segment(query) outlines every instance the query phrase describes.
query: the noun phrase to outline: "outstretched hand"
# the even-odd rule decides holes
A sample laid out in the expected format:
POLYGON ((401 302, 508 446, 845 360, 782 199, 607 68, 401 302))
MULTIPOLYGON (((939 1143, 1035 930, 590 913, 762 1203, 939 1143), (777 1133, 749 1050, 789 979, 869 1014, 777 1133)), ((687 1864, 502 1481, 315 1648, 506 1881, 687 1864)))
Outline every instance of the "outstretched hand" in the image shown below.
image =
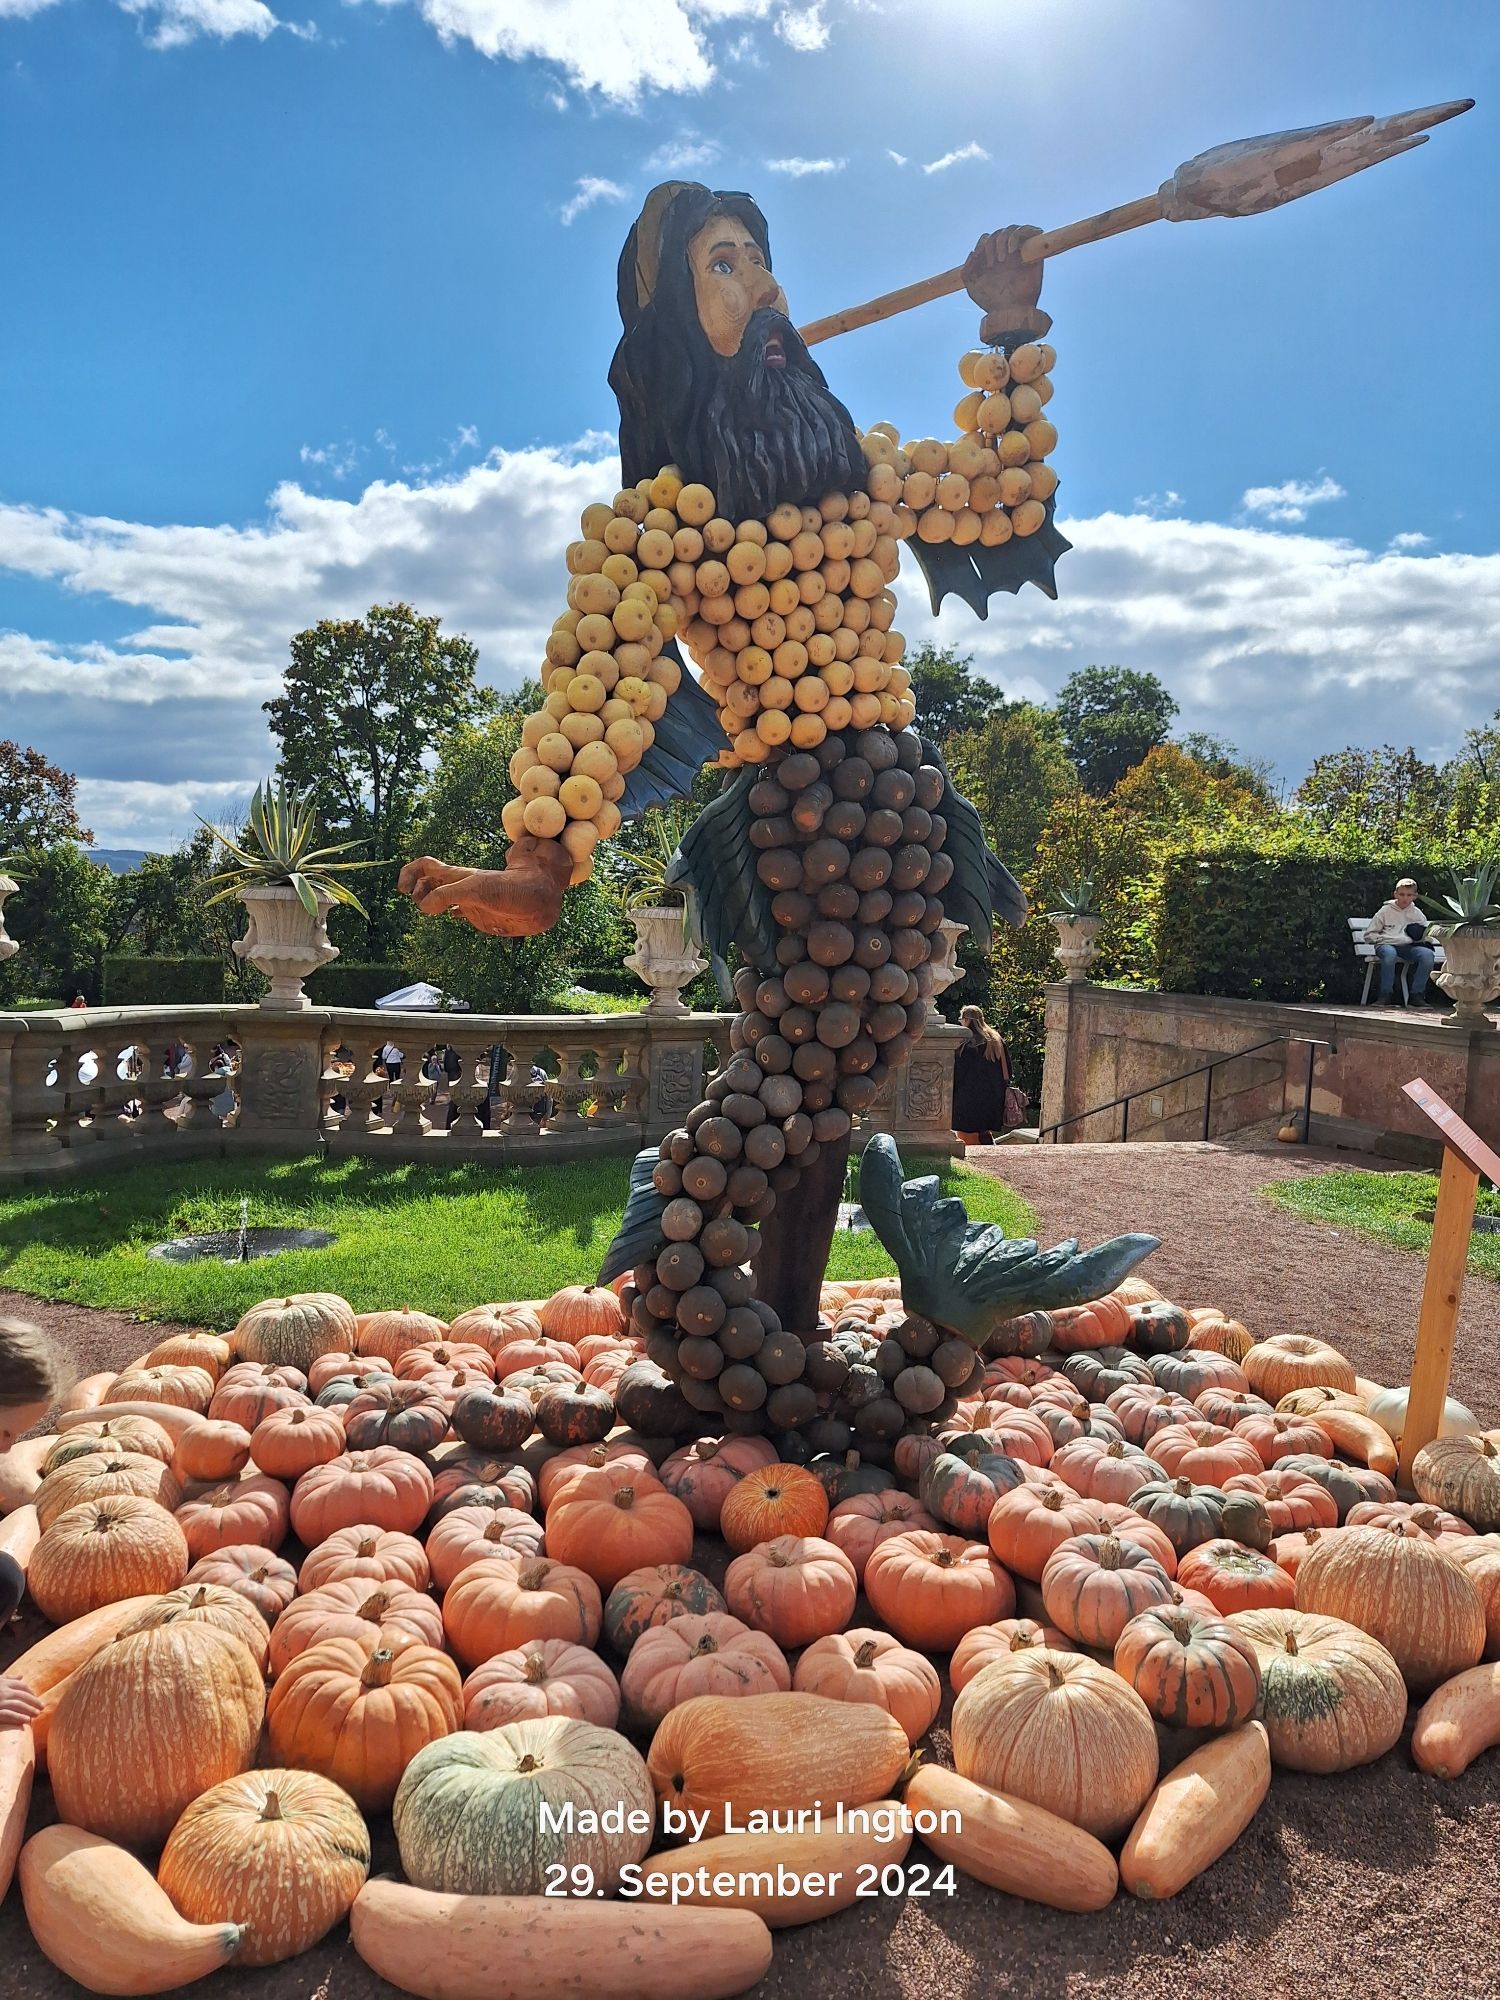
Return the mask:
POLYGON ((558 919, 573 863, 559 841, 524 835, 508 849, 503 870, 457 867, 425 855, 405 865, 398 879, 398 890, 410 896, 422 914, 452 913, 485 934, 503 937, 531 936, 550 930, 558 919))
POLYGON ((1051 317, 1038 307, 1044 260, 1026 263, 1020 255, 1023 243, 1042 232, 1034 225, 1011 226, 981 236, 963 267, 963 280, 969 296, 986 312, 986 323, 981 338, 989 339, 1004 331, 1023 331, 1039 336, 1051 329, 1051 317))

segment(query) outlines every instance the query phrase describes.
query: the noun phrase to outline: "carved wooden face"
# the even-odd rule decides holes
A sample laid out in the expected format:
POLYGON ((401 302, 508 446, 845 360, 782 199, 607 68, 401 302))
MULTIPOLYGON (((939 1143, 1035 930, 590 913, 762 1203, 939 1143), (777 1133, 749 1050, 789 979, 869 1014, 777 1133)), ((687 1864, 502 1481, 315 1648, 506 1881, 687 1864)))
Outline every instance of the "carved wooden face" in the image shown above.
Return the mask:
MULTIPOLYGON (((787 301, 779 283, 767 267, 762 250, 745 224, 728 214, 714 217, 689 240, 688 253, 699 320, 712 347, 719 355, 729 359, 738 354, 748 323, 756 312, 770 307, 787 316, 787 301)), ((768 366, 784 367, 785 358, 778 334, 771 334, 765 358, 768 366)))

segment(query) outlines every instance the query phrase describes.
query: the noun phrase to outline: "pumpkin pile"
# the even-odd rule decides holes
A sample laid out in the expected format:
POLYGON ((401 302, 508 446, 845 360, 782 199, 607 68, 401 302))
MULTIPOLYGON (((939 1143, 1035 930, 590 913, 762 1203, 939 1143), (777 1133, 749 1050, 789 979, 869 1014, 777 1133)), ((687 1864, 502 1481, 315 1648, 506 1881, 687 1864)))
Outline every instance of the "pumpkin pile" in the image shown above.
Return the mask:
POLYGON ((229 1335, 173 1335, 123 1371, 80 1384, 55 1433, 12 1454, 29 1491, 0 1524, 49 1632, 10 1667, 44 1703, 31 1727, 0 1732, 0 1890, 15 1872, 38 1947, 90 1992, 164 1992, 230 1963, 271 1964, 305 1951, 347 1917, 355 1950, 394 1985, 423 1996, 507 1993, 496 1967, 523 1967, 532 2000, 565 1990, 582 1948, 598 1968, 628 1948, 615 1897, 628 1900, 631 1964, 690 2000, 745 1991, 767 1970, 773 1930, 847 1908, 864 1865, 900 1874, 914 1834, 941 1869, 1068 1910, 1177 1893, 1232 1845, 1267 1797, 1274 1767, 1334 1774, 1388 1753, 1418 1697, 1412 1756, 1424 1772, 1452 1777, 1500 1739, 1500 1438, 1451 1405, 1444 1435, 1415 1458, 1415 1499, 1393 1484, 1405 1393, 1362 1380, 1338 1349, 1308 1336, 1254 1337, 1218 1310, 1178 1308, 1136 1277, 1094 1304, 1008 1323, 959 1384, 889 1281, 824 1287, 822 1336, 807 1349, 829 1402, 813 1423, 776 1434, 683 1435, 695 1414, 630 1330, 630 1288, 572 1287, 545 1301, 477 1306, 449 1324, 408 1306, 361 1315, 327 1294, 265 1301, 229 1335), (371 1816, 390 1814, 404 1881, 368 1881, 371 1816), (950 1689, 952 1768, 911 1760, 942 1708, 950 1689), (23 1841, 34 1770, 49 1777, 60 1822, 23 1841), (896 1399, 926 1427, 886 1437, 859 1417, 896 1399), (940 1389, 920 1413, 899 1386, 926 1369, 940 1389), (741 1894, 711 1894, 703 1869, 748 1878, 741 1894))

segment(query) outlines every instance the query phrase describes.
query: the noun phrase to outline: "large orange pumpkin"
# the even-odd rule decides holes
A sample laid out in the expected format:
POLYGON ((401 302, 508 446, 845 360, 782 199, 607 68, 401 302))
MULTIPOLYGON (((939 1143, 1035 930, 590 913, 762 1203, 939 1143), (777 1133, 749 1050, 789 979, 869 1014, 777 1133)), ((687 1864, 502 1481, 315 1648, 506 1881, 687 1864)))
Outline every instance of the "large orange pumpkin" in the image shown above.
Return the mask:
POLYGON ((463 1370, 490 1381, 494 1379, 493 1361, 488 1349, 476 1342, 455 1341, 450 1334, 447 1338, 424 1342, 404 1352, 398 1360, 394 1371, 397 1378, 413 1381, 463 1370))
POLYGON ((1098 1531, 1099 1508, 1067 1487, 1024 1484, 1001 1495, 989 1513, 988 1542, 997 1560, 1013 1573, 1039 1582, 1048 1558, 1061 1543, 1079 1535, 1098 1531))
POLYGON ((861 1580, 870 1554, 880 1543, 896 1534, 919 1530, 941 1532, 941 1524, 916 1499, 892 1486, 869 1493, 856 1494, 838 1502, 831 1510, 824 1535, 848 1556, 861 1580))
POLYGON ((171 1511, 181 1500, 181 1489, 171 1470, 153 1457, 121 1451, 106 1455, 93 1455, 71 1461, 43 1477, 34 1498, 39 1525, 43 1531, 70 1508, 124 1495, 132 1495, 151 1500, 171 1511))
POLYGON ((1129 1504, 1131 1497, 1140 1487, 1163 1479, 1165 1471, 1143 1446, 1121 1439, 1108 1439, 1091 1436, 1072 1440, 1059 1447, 1049 1469, 1083 1498, 1129 1504))
POLYGON ((1171 1602, 1172 1583, 1162 1565, 1139 1545, 1113 1535, 1085 1535, 1064 1543, 1049 1557, 1040 1582, 1047 1618, 1080 1644, 1111 1651, 1128 1620, 1141 1611, 1171 1602))
POLYGON ((270 1626, 297 1593, 297 1573, 289 1562, 258 1545, 235 1545, 215 1550, 193 1564, 184 1580, 188 1585, 207 1584, 234 1591, 252 1605, 270 1626))
POLYGON ((208 1370, 191 1365, 171 1364, 148 1366, 142 1364, 126 1370, 116 1377, 108 1393, 111 1404, 132 1403, 153 1403, 189 1410, 199 1414, 206 1412, 215 1392, 215 1378, 208 1370))
POLYGON ((152 1348, 145 1358, 145 1366, 194 1366, 203 1369, 216 1382, 231 1363, 233 1355, 229 1341, 211 1332, 191 1329, 169 1336, 152 1348))
POLYGON ((1424 1692, 1480 1661, 1486 1638, 1484 1610, 1474 1579, 1435 1544, 1419 1534, 1408 1536, 1397 1530, 1347 1526, 1306 1554, 1296 1570, 1295 1593, 1297 1610, 1345 1620, 1378 1639, 1393 1657, 1410 1687, 1424 1692))
POLYGON ((1240 1364, 1252 1389, 1273 1403, 1294 1390, 1309 1387, 1325 1387, 1353 1392, 1356 1386, 1354 1367, 1339 1351, 1327 1343, 1308 1335, 1274 1335, 1251 1346, 1240 1364))
POLYGON ((1150 1454, 1171 1477, 1186 1477, 1198 1484, 1222 1486, 1227 1479, 1238 1474, 1255 1474, 1263 1469, 1259 1453, 1247 1439, 1226 1428, 1207 1422, 1166 1426, 1150 1439, 1150 1454))
POLYGON ((1113 1651, 1114 1668, 1144 1700, 1152 1715, 1172 1728, 1229 1729, 1255 1716, 1262 1678, 1257 1656, 1249 1641, 1223 1620, 1168 1606, 1145 1611, 1127 1622, 1113 1651))
POLYGON ((703 1437, 672 1452, 659 1469, 664 1486, 687 1505, 697 1528, 708 1533, 718 1533, 723 1503, 734 1486, 748 1473, 776 1462, 775 1448, 763 1437, 730 1435, 721 1438, 703 1437))
POLYGON ((462 1726, 461 1678, 452 1660, 440 1651, 417 1642, 391 1648, 373 1638, 333 1637, 315 1644, 297 1656, 273 1686, 267 1710, 271 1751, 279 1762, 320 1773, 345 1789, 365 1811, 384 1811, 389 1807, 406 1766, 422 1747, 462 1726))
POLYGON ((596 1334, 621 1334, 627 1329, 627 1319, 617 1295, 606 1286, 582 1285, 564 1288, 551 1296, 541 1308, 539 1316, 542 1330, 546 1336, 572 1343, 581 1337, 596 1334))
POLYGON ((155 1502, 129 1494, 67 1510, 41 1536, 27 1568, 28 1592, 45 1618, 58 1625, 123 1598, 174 1590, 186 1577, 190 1559, 187 1543, 175 1517, 155 1502))
POLYGON ((784 1648, 795 1649, 844 1628, 853 1612, 859 1584, 850 1559, 833 1544, 814 1537, 784 1536, 759 1544, 736 1558, 726 1570, 724 1593, 730 1612, 757 1630, 765 1632, 784 1648))
POLYGON ((905 1643, 929 1651, 950 1651, 968 1630, 1010 1616, 1015 1608, 1015 1586, 985 1544, 929 1531, 910 1531, 883 1541, 872 1553, 865 1567, 864 1588, 870 1603, 892 1632, 905 1643))
POLYGON ((1221 1614, 1264 1607, 1290 1608, 1295 1602, 1294 1578, 1271 1556, 1231 1540, 1221 1539, 1200 1544, 1182 1558, 1177 1571, 1180 1587, 1205 1594, 1221 1614))
POLYGON ((805 1468, 773 1461, 746 1474, 724 1499, 720 1517, 720 1533, 730 1548, 740 1553, 780 1535, 821 1536, 829 1516, 829 1499, 820 1479, 805 1468))
POLYGON ((427 1589, 430 1579, 429 1557, 419 1540, 404 1533, 361 1524, 336 1531, 306 1555, 299 1576, 299 1587, 305 1594, 333 1582, 362 1579, 374 1582, 401 1582, 418 1591, 427 1589))
POLYGON ((1026 1617, 1012 1617, 974 1628, 963 1636, 954 1650, 949 1665, 949 1679, 955 1695, 987 1666, 1015 1652, 1048 1648, 1064 1652, 1073 1650, 1073 1642, 1057 1628, 1026 1617))
POLYGON ((1253 1415, 1240 1421, 1235 1427, 1235 1435, 1251 1445, 1267 1468, 1272 1467, 1285 1458, 1295 1456, 1332 1457, 1333 1446, 1328 1434, 1314 1418, 1283 1413, 1274 1413, 1269 1416, 1253 1415))
POLYGON ((1438 1544, 1443 1552, 1465 1569, 1479 1592, 1486 1622, 1485 1659, 1500 1659, 1500 1535, 1489 1533, 1481 1536, 1470 1534, 1442 1536, 1438 1544))
POLYGON ((547 1512, 545 1535, 547 1554, 559 1561, 584 1570, 606 1592, 632 1570, 653 1563, 686 1563, 693 1553, 693 1519, 685 1504, 667 1492, 654 1475, 612 1465, 578 1475, 561 1489, 547 1512))
POLYGON ((1331 1529, 1338 1525, 1338 1503, 1327 1489, 1302 1473, 1287 1470, 1283 1464, 1254 1474, 1236 1475, 1223 1483, 1225 1493, 1245 1492, 1255 1494, 1263 1501, 1273 1532, 1279 1535, 1312 1527, 1331 1529))
POLYGON ((641 1444, 620 1438, 565 1447, 541 1462, 537 1482, 539 1498, 544 1511, 549 1509, 563 1488, 585 1472, 615 1467, 641 1475, 649 1482, 661 1483, 650 1455, 641 1444))
POLYGON ((277 1409, 305 1405, 309 1400, 302 1385, 304 1379, 296 1371, 264 1367, 259 1364, 236 1364, 221 1378, 207 1412, 209 1418, 236 1424, 252 1432, 262 1419, 277 1409))
POLYGON ((201 1581, 184 1584, 137 1612, 120 1627, 119 1637, 180 1622, 205 1624, 241 1640, 264 1673, 269 1655, 270 1635, 266 1619, 242 1593, 201 1581))
POLYGON ((1407 1690, 1395 1660, 1382 1644, 1345 1620, 1311 1614, 1301 1610, 1263 1609, 1232 1614, 1228 1624, 1254 1647, 1262 1671, 1261 1714, 1270 1736, 1273 1761, 1290 1768, 1326 1774, 1368 1763, 1386 1753, 1400 1738, 1407 1714, 1407 1690))
POLYGON ((291 1498, 291 1525, 298 1538, 311 1548, 340 1528, 368 1524, 412 1534, 421 1524, 433 1500, 433 1475, 420 1459, 393 1446, 380 1446, 370 1451, 350 1453, 309 1470, 298 1479, 291 1498))
POLYGON ((177 1507, 176 1516, 194 1561, 220 1547, 257 1543, 275 1551, 286 1537, 289 1517, 289 1495, 282 1482, 262 1475, 222 1483, 177 1507))
POLYGON ((990 1665, 969 1681, 954 1704, 951 1727, 954 1764, 961 1776, 1044 1808, 1107 1842, 1132 1825, 1157 1780, 1158 1756, 1156 1732, 1146 1704, 1124 1678, 1080 1654, 1039 1649, 1018 1651, 990 1665))
POLYGON ((414 1640, 429 1646, 442 1647, 444 1635, 441 1613, 435 1602, 425 1593, 403 1583, 356 1578, 326 1584, 294 1600, 279 1617, 271 1637, 270 1664, 273 1675, 279 1675, 295 1656, 326 1637, 340 1636, 369 1637, 377 1634, 385 1645, 414 1640))
POLYGON ((308 1391, 314 1398, 336 1381, 369 1377, 378 1374, 394 1374, 390 1363, 379 1357, 361 1357, 346 1349, 337 1349, 322 1355, 310 1363, 307 1371, 308 1391))
POLYGON ((354 1801, 343 1789, 311 1771, 261 1768, 223 1780, 191 1803, 176 1823, 161 1856, 157 1878, 179 1912, 193 1924, 232 1923, 245 1927, 234 1961, 242 1965, 274 1964, 306 1951, 346 1916, 367 1877, 370 1863, 369 1833, 354 1801))
POLYGON ((291 1483, 311 1468, 341 1455, 346 1449, 345 1431, 336 1411, 309 1406, 296 1406, 269 1414, 257 1426, 252 1435, 252 1453, 257 1467, 264 1473, 291 1483))
POLYGON ((606 1729, 615 1728, 621 1707, 620 1687, 611 1671, 593 1651, 564 1640, 539 1640, 497 1655, 477 1667, 463 1683, 464 1729, 482 1731, 551 1715, 584 1720, 606 1729))
POLYGON ((450 1332, 448 1324, 431 1315, 403 1306, 397 1310, 380 1311, 359 1317, 354 1349, 359 1355, 379 1357, 395 1365, 405 1353, 425 1342, 442 1341, 450 1332))
POLYGON ((497 1556, 514 1561, 537 1557, 542 1552, 543 1528, 533 1517, 513 1508, 457 1508, 437 1522, 429 1532, 426 1550, 432 1578, 440 1592, 447 1589, 462 1570, 474 1562, 497 1556))
POLYGON ((533 1640, 557 1637, 592 1647, 600 1633, 603 1607, 597 1583, 583 1571, 543 1557, 516 1566, 502 1561, 481 1561, 460 1572, 443 1599, 442 1616, 448 1642, 463 1665, 472 1669, 488 1658, 533 1640))
POLYGON ((481 1305, 468 1310, 452 1322, 448 1333, 453 1340, 481 1345, 493 1358, 504 1346, 517 1339, 540 1340, 543 1331, 540 1319, 533 1308, 523 1305, 496 1303, 481 1305))
POLYGON ((48 1740, 48 1765, 59 1817, 126 1846, 153 1847, 161 1843, 184 1808, 210 1786, 249 1767, 254 1759, 265 1709, 265 1687, 255 1659, 239 1639, 202 1622, 181 1620, 115 1640, 71 1676, 53 1717, 48 1740))
POLYGON ((903 1646, 890 1634, 867 1627, 820 1637, 800 1655, 793 1677, 793 1689, 838 1700, 873 1703, 895 1717, 913 1745, 931 1727, 941 1705, 942 1691, 938 1674, 924 1655, 903 1646))

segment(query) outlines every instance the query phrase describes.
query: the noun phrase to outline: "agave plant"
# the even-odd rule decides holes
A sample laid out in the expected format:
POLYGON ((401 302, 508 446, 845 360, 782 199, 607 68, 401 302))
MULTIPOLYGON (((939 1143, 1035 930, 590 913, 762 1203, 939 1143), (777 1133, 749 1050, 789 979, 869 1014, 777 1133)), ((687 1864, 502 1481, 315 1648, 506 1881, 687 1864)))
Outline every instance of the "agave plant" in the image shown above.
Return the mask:
POLYGON ((292 888, 308 915, 316 915, 319 898, 354 909, 361 917, 368 915, 355 893, 339 876, 352 870, 382 866, 379 862, 339 859, 358 843, 347 842, 325 847, 313 847, 315 815, 309 796, 290 792, 283 777, 258 784, 251 801, 244 847, 210 825, 209 830, 231 857, 234 864, 208 879, 208 885, 225 884, 204 906, 211 907, 253 886, 292 888))
POLYGON ((1056 893, 1058 907, 1046 913, 1049 919, 1074 921, 1099 917, 1102 913, 1098 907, 1093 876, 1083 872, 1056 893))
POLYGON ((1495 899, 1496 884, 1500 877, 1500 859, 1493 859, 1479 866, 1472 875, 1464 876, 1451 869, 1452 893, 1428 900, 1441 902, 1444 907, 1435 927, 1441 939, 1466 936, 1493 936, 1500 932, 1500 902, 1495 899))

